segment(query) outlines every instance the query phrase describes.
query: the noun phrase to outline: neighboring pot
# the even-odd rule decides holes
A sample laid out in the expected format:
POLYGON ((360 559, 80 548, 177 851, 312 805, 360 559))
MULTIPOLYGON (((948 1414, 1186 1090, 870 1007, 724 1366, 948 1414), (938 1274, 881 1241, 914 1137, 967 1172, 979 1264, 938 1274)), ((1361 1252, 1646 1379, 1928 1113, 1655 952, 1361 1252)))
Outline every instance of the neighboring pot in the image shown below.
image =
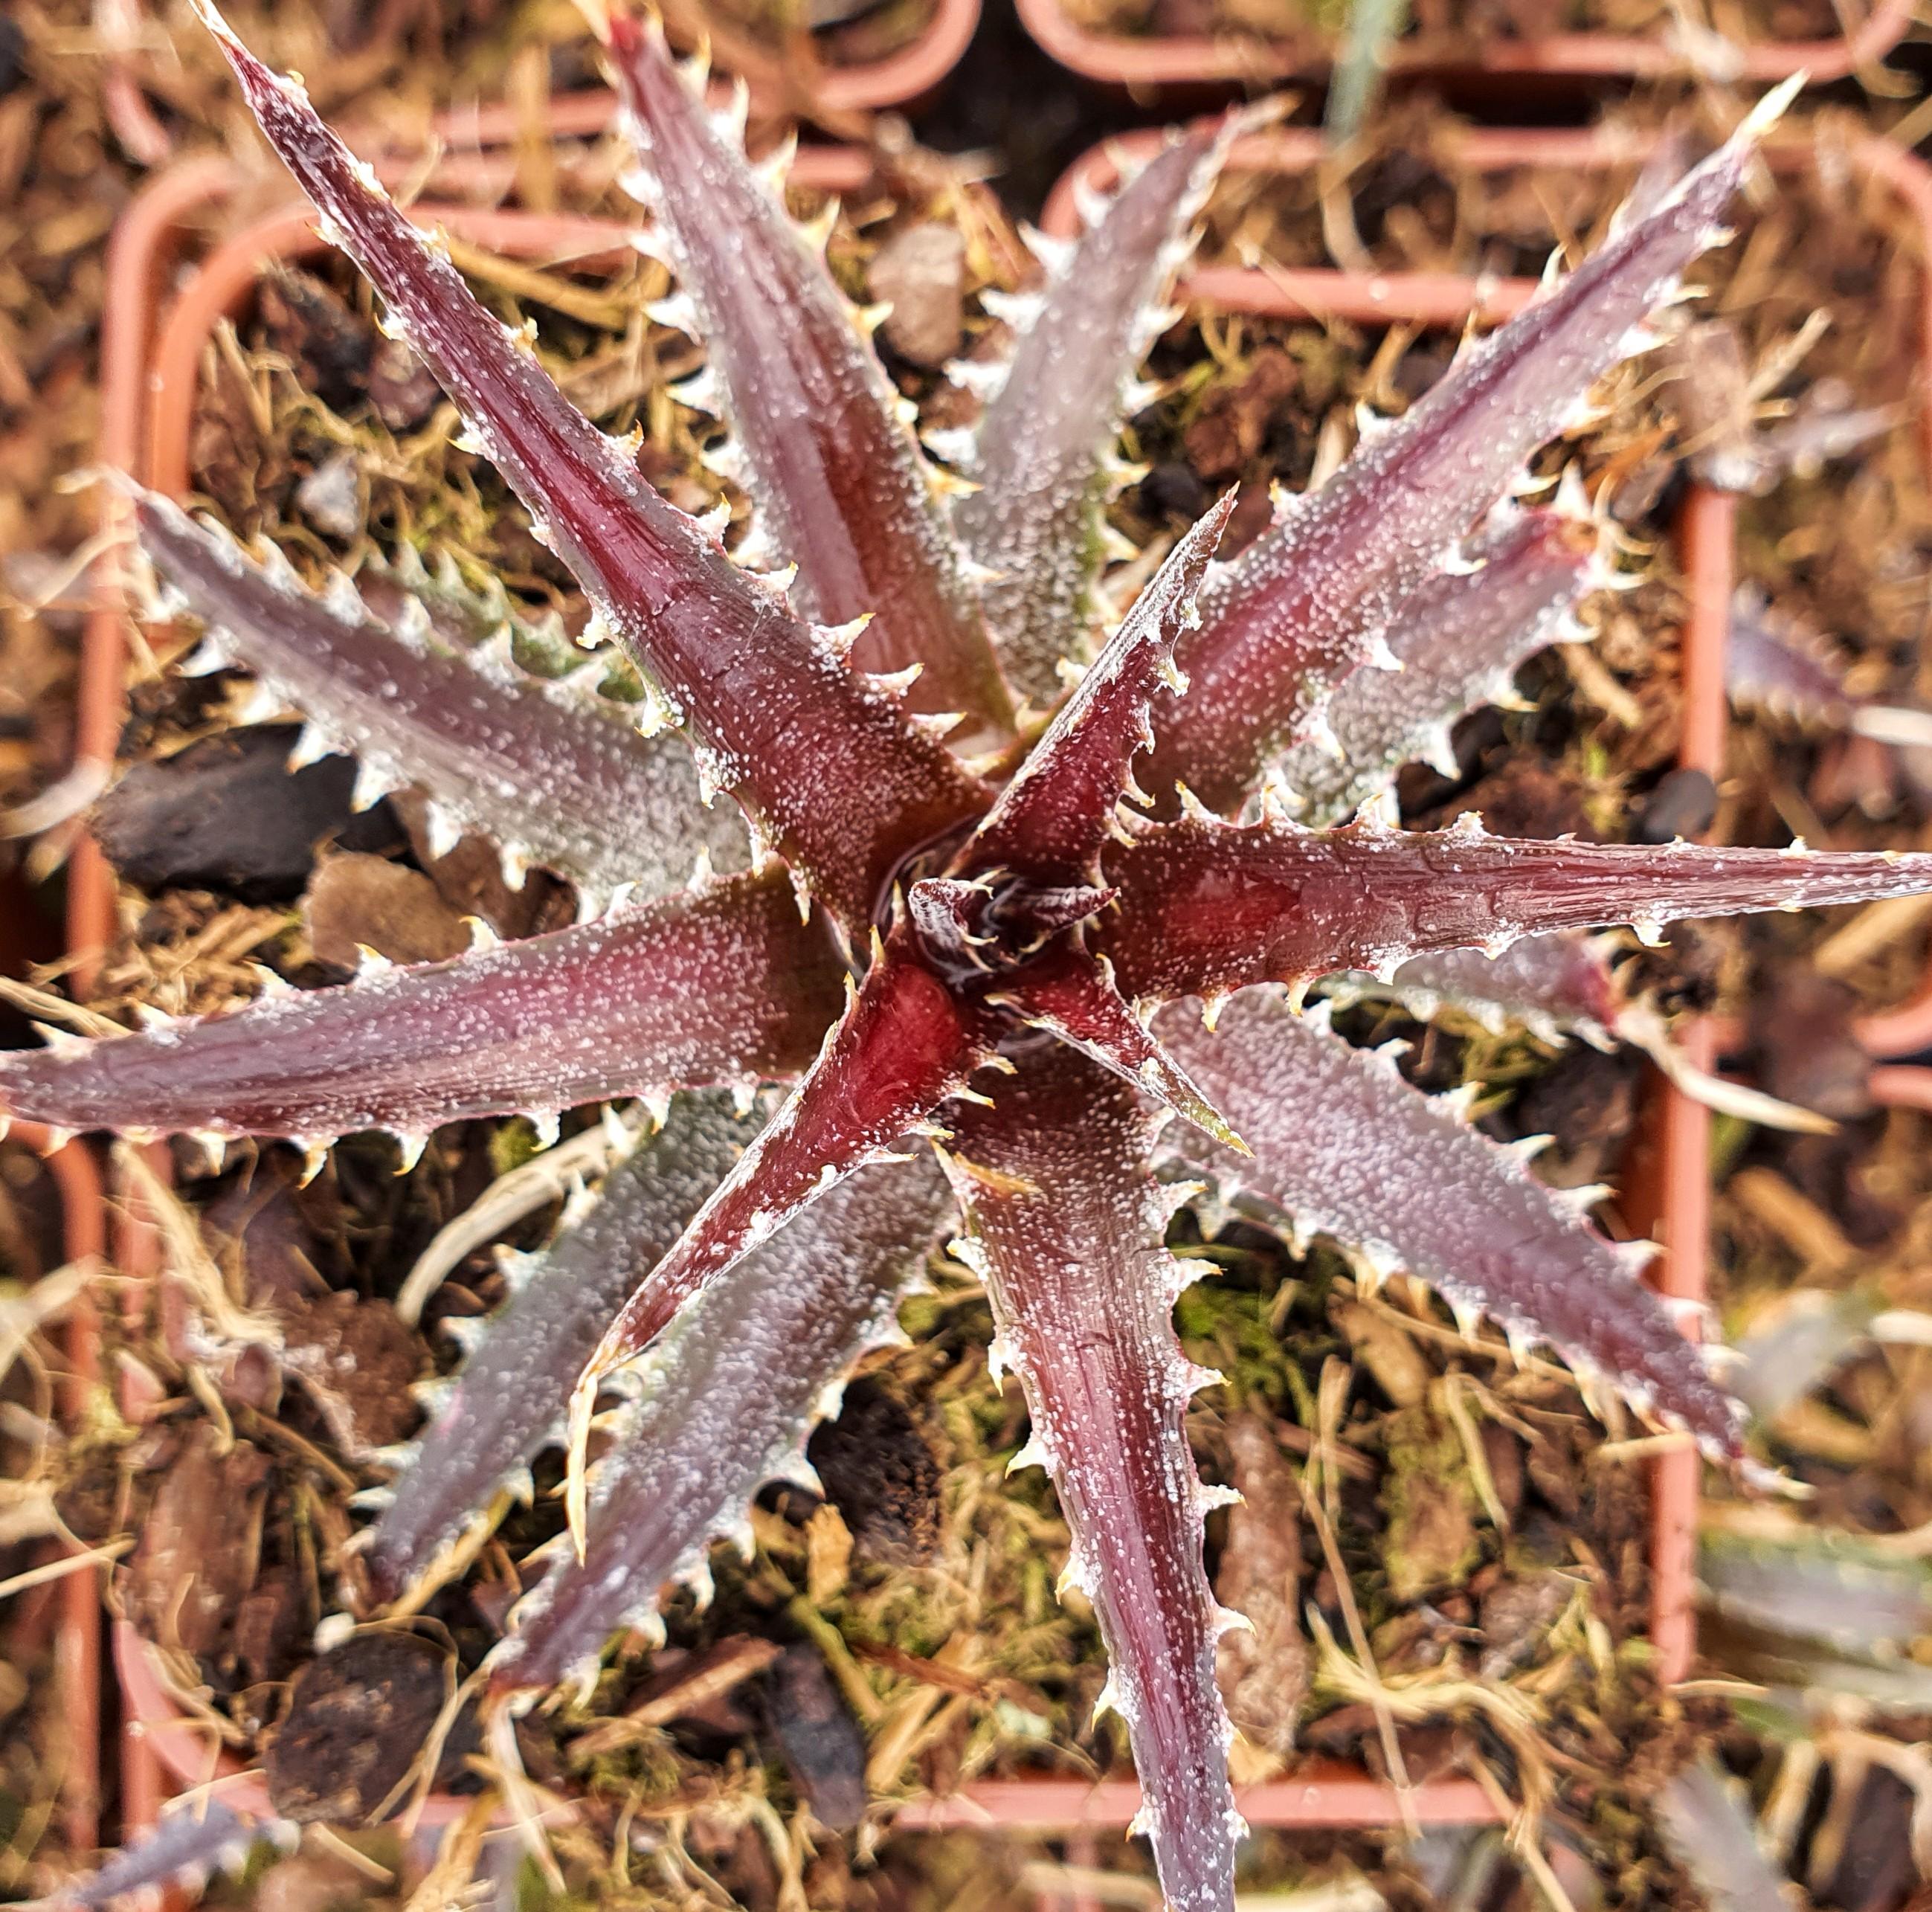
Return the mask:
MULTIPOLYGON (((716 31, 711 42, 719 71, 744 78, 760 116, 809 118, 844 137, 854 135, 859 116, 883 109, 903 109, 930 95, 957 64, 978 28, 982 0, 934 0, 932 15, 912 42, 880 59, 847 65, 822 64, 816 72, 802 75, 796 65, 737 29, 716 31)), ((172 137, 160 125, 140 86, 131 50, 148 33, 141 0, 101 0, 114 19, 102 83, 110 122, 129 155, 147 167, 163 164, 172 152, 172 137)), ((608 90, 590 88, 559 95, 548 101, 545 116, 554 138, 601 134, 613 122, 616 100, 608 90)), ((448 111, 432 123, 455 140, 488 146, 508 144, 518 135, 525 120, 519 108, 502 104, 448 111)), ((391 143, 388 129, 370 126, 350 142, 365 152, 391 143)), ((673 22, 673 36, 688 39, 673 22)))
MULTIPOLYGON (((1901 40, 1913 20, 1911 0, 1879 0, 1861 26, 1840 36, 1816 41, 1759 42, 1733 49, 1736 62, 1721 72, 1663 37, 1576 32, 1449 44, 1440 36, 1397 42, 1387 65, 1391 77, 1442 80, 1571 82, 1591 79, 1693 78, 1771 84, 1802 72, 1814 84, 1869 71, 1901 40)), ((1016 0, 1022 20, 1037 43, 1057 61, 1085 77, 1142 95, 1162 89, 1272 86, 1288 80, 1325 79, 1330 58, 1252 35, 1138 35, 1096 31, 1076 21, 1062 0, 1016 0)))

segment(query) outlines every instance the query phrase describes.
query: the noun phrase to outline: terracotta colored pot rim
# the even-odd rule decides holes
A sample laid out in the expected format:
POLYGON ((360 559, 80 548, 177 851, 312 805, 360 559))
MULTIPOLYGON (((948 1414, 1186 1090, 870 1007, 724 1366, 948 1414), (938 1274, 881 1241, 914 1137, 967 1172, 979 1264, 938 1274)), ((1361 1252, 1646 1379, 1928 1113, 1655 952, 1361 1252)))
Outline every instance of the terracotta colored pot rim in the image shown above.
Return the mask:
MULTIPOLYGON (((1291 47, 1255 38, 1194 35, 1142 37, 1094 31, 1076 22, 1062 0, 1016 0, 1022 20, 1037 44, 1062 65, 1096 80, 1132 90, 1207 85, 1256 86, 1324 76, 1331 62, 1326 55, 1300 56, 1291 47)), ((1663 37, 1580 32, 1516 39, 1496 38, 1451 47, 1439 39, 1399 43, 1389 63, 1391 73, 1405 77, 1688 78, 1701 77, 1696 59, 1663 37)), ((1759 41, 1736 50, 1736 70, 1722 77, 1753 83, 1772 83, 1803 72, 1811 84, 1838 80, 1873 67, 1902 39, 1913 20, 1912 0, 1880 0, 1862 25, 1850 34, 1814 41, 1759 41)))
MULTIPOLYGON (((305 201, 290 203, 232 236, 211 252, 164 318, 152 350, 146 482, 174 496, 188 489, 190 431, 202 352, 214 323, 242 309, 268 262, 317 256, 331 249, 317 230, 314 209, 305 201)), ((631 255, 632 227, 611 220, 420 200, 410 208, 411 218, 426 227, 442 227, 464 239, 512 256, 585 265, 608 264, 631 255)), ((848 147, 803 146, 797 152, 790 176, 801 188, 832 193, 855 191, 872 175, 873 161, 862 152, 848 147)))
MULTIPOLYGON (((937 0, 933 17, 914 42, 879 61, 850 66, 824 66, 815 89, 816 104, 830 114, 905 105, 932 92, 956 65, 973 38, 980 18, 981 0, 937 0)), ((749 59, 740 62, 756 98, 763 83, 768 90, 775 86, 782 71, 780 56, 766 55, 769 66, 764 76, 752 71, 749 59)))
MULTIPOLYGON (((100 1725, 100 1576, 98 1571, 70 1572, 51 1590, 56 1631, 56 1671, 62 1709, 62 1727, 68 1762, 61 1790, 60 1825, 70 1844, 85 1850, 99 1844, 101 1793, 100 1725)), ((99 1160, 88 1145, 75 1139, 56 1148, 53 1135, 40 1124, 16 1121, 8 1129, 12 1142, 41 1154, 60 1201, 63 1250, 69 1262, 96 1260, 105 1256, 106 1212, 99 1160)), ((69 1309, 64 1335, 70 1366, 57 1385, 57 1406, 62 1416, 79 1416, 87 1410, 88 1393, 98 1381, 98 1326, 94 1302, 83 1293, 69 1309)))
MULTIPOLYGON (((878 59, 845 65, 822 64, 803 116, 833 119, 911 104, 932 92, 958 63, 976 32, 982 0, 934 0, 933 14, 911 43, 878 59)), ((103 83, 112 125, 132 158, 151 167, 164 163, 172 149, 172 138, 154 117, 125 55, 115 55, 106 61, 103 83)), ((519 137, 525 122, 519 109, 502 103, 447 108, 431 122, 437 137, 484 146, 508 145, 519 137)), ((791 111, 800 89, 789 80, 782 56, 740 35, 732 70, 745 78, 760 112, 791 111)), ((616 98, 608 89, 591 88, 556 95, 548 104, 546 116, 554 138, 599 134, 612 123, 616 98)), ((365 154, 394 148, 398 143, 391 128, 365 121, 344 132, 352 146, 365 154)))
MULTIPOLYGON (((944 1798, 914 1799, 890 1811, 893 1829, 1125 1828, 1140 1808, 1141 1791, 1132 1781, 1093 1781, 1044 1776, 974 1782, 944 1798)), ((113 1655, 122 1688, 144 1742, 184 1790, 211 1787, 232 1809, 261 1820, 274 1816, 266 1781, 259 1769, 244 1769, 214 1743, 206 1727, 180 1710, 160 1679, 154 1651, 130 1625, 119 1621, 113 1629, 113 1655)), ((1238 1804, 1254 1826, 1378 1826, 1400 1821, 1400 1802, 1394 1788, 1357 1769, 1332 1762, 1316 1762, 1288 1778, 1236 1789, 1238 1804)), ((1435 1781, 1414 1790, 1411 1799, 1419 1823, 1442 1826, 1495 1823, 1496 1809, 1483 1787, 1474 1780, 1435 1781)), ((468 1809, 470 1801, 458 1796, 432 1793, 424 1803, 418 1822, 431 1827, 448 1823, 468 1809)), ((554 1823, 568 1815, 561 1806, 554 1823)))

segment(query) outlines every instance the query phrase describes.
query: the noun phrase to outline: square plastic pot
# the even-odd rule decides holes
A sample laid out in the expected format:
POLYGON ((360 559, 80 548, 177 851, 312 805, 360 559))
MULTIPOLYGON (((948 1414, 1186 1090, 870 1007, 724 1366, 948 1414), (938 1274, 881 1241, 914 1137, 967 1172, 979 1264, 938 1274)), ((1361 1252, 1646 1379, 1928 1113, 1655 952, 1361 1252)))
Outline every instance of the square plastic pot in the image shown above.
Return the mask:
MULTIPOLYGON (((114 241, 105 339, 103 458, 170 492, 184 490, 197 366, 212 325, 245 306, 265 263, 322 251, 306 209, 290 206, 270 214, 211 252, 148 341, 158 272, 185 220, 234 189, 237 176, 223 162, 202 162, 159 178, 125 216, 114 241)), ((1190 278, 1182 296, 1228 311, 1448 327, 1507 317, 1534 295, 1534 281, 1483 281, 1443 275, 1362 275, 1208 266, 1190 278)), ((1633 1209, 1667 1246, 1652 1277, 1665 1293, 1694 1301, 1704 1296, 1709 1201, 1707 1111, 1659 1085, 1630 1193, 1633 1209)), ((1718 772, 1726 717, 1722 666, 1732 581, 1732 504, 1721 494, 1693 487, 1678 527, 1690 608, 1684 630, 1683 764, 1718 772)), ((1492 1823, 1498 1808, 1474 1779, 1432 1781, 1402 1798, 1390 1784, 1360 1769, 1312 1762, 1286 1778, 1241 1790, 1240 1808, 1256 1826, 1324 1828, 1492 1823)), ((181 1786, 218 1782, 232 1805, 266 1812, 266 1793, 173 1706, 138 1635, 121 1628, 114 1648, 140 1770, 123 1778, 130 1825, 151 1817, 164 1777, 181 1786)), ((1135 1784, 1043 1778, 984 1782, 899 1809, 894 1827, 1090 1835, 1125 1827, 1140 1802, 1135 1784)), ((1651 1639, 1663 1679, 1683 1677, 1695 1651, 1691 1560, 1700 1487, 1697 1457, 1683 1450, 1653 1462, 1651 1639)), ((421 203, 415 212, 473 241, 510 254, 595 260, 625 250, 626 229, 611 222, 542 216, 455 203, 421 203)), ((90 625, 84 668, 80 751, 107 764, 118 728, 126 606, 106 602, 90 625)), ((1470 135, 1461 157, 1479 171, 1540 164, 1606 170, 1641 155, 1594 134, 1491 132, 1470 135)), ((74 869, 70 947, 98 952, 112 929, 113 879, 91 852, 74 869)), ((1075 181, 1101 186, 1156 131, 1110 143, 1081 160, 1058 187, 1042 221, 1049 233, 1072 230, 1075 181)), ((1932 235, 1932 173, 1885 142, 1855 149, 1854 161, 1892 185, 1932 235)), ((1232 159, 1237 170, 1306 171, 1324 151, 1316 137, 1284 131, 1240 143, 1232 159)), ((796 178, 833 191, 858 183, 868 170, 863 155, 838 149, 806 149, 796 178)), ((132 1214, 116 1223, 116 1261, 128 1273, 154 1271, 152 1233, 132 1214)), ((76 1177, 77 1240, 105 1235, 98 1196, 76 1177)), ((98 1622, 94 1577, 76 1575, 76 1636, 98 1622)), ((1684 1037, 1695 1060, 1709 1066, 1714 1032, 1705 1025, 1684 1037)), ((501 162, 484 153, 467 161, 470 181, 501 162)), ((439 191, 465 177, 461 164, 430 182, 439 191)), ((436 1800, 430 1817, 447 1816, 460 1802, 436 1800)), ((1778 165, 1804 163, 1796 154, 1772 156, 1778 165)))

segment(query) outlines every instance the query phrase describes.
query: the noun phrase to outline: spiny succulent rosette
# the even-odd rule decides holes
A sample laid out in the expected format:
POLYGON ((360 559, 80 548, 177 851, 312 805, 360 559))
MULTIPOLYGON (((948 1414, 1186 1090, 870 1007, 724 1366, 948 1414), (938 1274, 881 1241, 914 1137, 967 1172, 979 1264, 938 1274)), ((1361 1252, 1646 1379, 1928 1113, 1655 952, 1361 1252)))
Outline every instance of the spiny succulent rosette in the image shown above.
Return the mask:
POLYGON ((421 968, 369 965, 354 982, 0 1062, 0 1104, 58 1129, 287 1139, 312 1153, 351 1130, 393 1131, 410 1162, 441 1124, 638 1100, 657 1123, 483 1329, 380 1501, 366 1563, 385 1597, 404 1598, 459 1563, 568 1415, 571 1523, 485 1669, 496 1715, 592 1673, 614 1634, 652 1626, 662 1589, 706 1584, 710 1544, 748 1535, 748 1499, 770 1478, 807 1475, 803 1441, 859 1354, 895 1334, 897 1300, 944 1239, 991 1292, 995 1367, 1018 1377, 1032 1421, 1020 1463, 1049 1469, 1073 1535, 1064 1575, 1097 1615, 1166 1894, 1188 1910, 1229 1905, 1238 1838, 1215 1642, 1230 1626, 1203 1573, 1204 1487, 1184 1436, 1188 1400, 1216 1378, 1181 1357, 1170 1311, 1191 1276, 1164 1246, 1178 1207, 1234 1199, 1348 1244, 1366 1281, 1401 1269, 1738 1466, 1743 1416, 1637 1274, 1650 1244, 1611 1242, 1509 1149, 1334 1033, 1309 984, 1334 976, 1543 1029, 1613 1032, 1626 1012, 1594 926, 1858 901, 1932 888, 1932 857, 1504 840, 1470 821, 1429 834, 1388 821, 1389 785, 1611 580, 1594 530, 1570 507, 1520 503, 1526 461, 1577 414, 1594 381, 1636 350, 1720 225, 1775 101, 1450 371, 1230 565, 1215 560, 1232 494, 1178 542, 1109 632, 1095 590, 1115 431, 1234 122, 1176 137, 1065 242, 1040 242, 1042 289, 1004 308, 1016 336, 1007 362, 959 365, 982 414, 928 455, 818 249, 647 29, 618 17, 608 30, 650 219, 637 243, 675 271, 674 317, 706 344, 706 402, 730 416, 729 462, 757 501, 751 554, 666 502, 638 473, 634 446, 594 428, 308 108, 207 13, 264 131, 424 361, 596 610, 586 645, 614 646, 648 687, 642 707, 548 680, 452 641, 434 582, 410 567, 314 593, 152 494, 128 492, 144 551, 215 662, 243 667, 308 720, 302 751, 352 751, 370 791, 418 785, 442 839, 474 830, 575 885, 584 921, 421 968))

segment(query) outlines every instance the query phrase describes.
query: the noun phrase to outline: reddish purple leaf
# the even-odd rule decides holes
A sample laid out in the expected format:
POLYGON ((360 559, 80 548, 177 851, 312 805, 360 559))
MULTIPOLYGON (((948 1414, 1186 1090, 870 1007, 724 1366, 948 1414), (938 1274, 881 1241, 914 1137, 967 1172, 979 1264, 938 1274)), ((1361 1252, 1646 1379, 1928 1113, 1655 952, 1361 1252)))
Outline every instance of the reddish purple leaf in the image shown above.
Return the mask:
POLYGON ((1389 652, 1401 669, 1359 668, 1340 685, 1328 707, 1332 746, 1302 740, 1268 768, 1268 779, 1302 822, 1338 823, 1389 787, 1402 764, 1420 758, 1450 777, 1457 775, 1450 727, 1469 710, 1509 695, 1516 668, 1546 645, 1582 634, 1574 620, 1576 604, 1604 578, 1592 529, 1556 512, 1510 512, 1472 549, 1477 570, 1447 573, 1424 582, 1406 602, 1386 635, 1389 652))
POLYGON ((1474 947, 1438 951, 1405 962, 1384 983, 1365 974, 1343 976, 1329 992, 1340 998, 1362 993, 1388 996, 1420 1020, 1429 1021, 1445 1008, 1460 1011, 1496 1034, 1518 1022, 1543 1039, 1553 1041, 1575 1031, 1598 1046, 1607 1046, 1624 1009, 1624 998, 1609 962, 1606 940, 1576 930, 1523 937, 1496 957, 1474 947))
POLYGON ((64 1129, 284 1136, 314 1143, 363 1129, 386 1128, 414 1141, 452 1119, 524 1112, 543 1117, 587 1101, 694 1085, 745 1085, 794 1073, 807 1064, 839 1000, 841 965, 822 930, 800 927, 783 878, 740 876, 559 932, 418 968, 368 968, 349 986, 274 995, 226 1013, 0 1060, 0 1112, 64 1129))
POLYGON ((798 1212, 861 1166, 890 1154, 898 1139, 926 1121, 991 1054, 995 1035, 988 1017, 952 992, 912 951, 909 938, 900 936, 880 950, 816 1061, 785 1105, 623 1309, 585 1369, 576 1403, 579 1423, 596 1379, 646 1349, 687 1301, 798 1212))
MULTIPOLYGON (((1251 1164, 1223 1152, 1219 1159, 1224 1194, 1247 1193, 1292 1217, 1298 1235, 1324 1232, 1358 1250, 1376 1277, 1401 1269, 1427 1281, 1465 1316, 1488 1315, 1516 1340, 1549 1343, 1588 1383, 1598 1379, 1634 1403, 1691 1430, 1709 1452, 1732 1461, 1742 1457, 1742 1414, 1630 1267, 1652 1250, 1612 1244, 1530 1172, 1524 1151, 1496 1145, 1402 1080, 1390 1055, 1354 1049, 1328 1031, 1326 1003, 1298 1018, 1276 992, 1256 991, 1228 1004, 1210 1035, 1190 1005, 1175 1004, 1156 1019, 1160 1037, 1228 1115, 1255 1152, 1251 1164)), ((1196 1131, 1175 1127, 1168 1139, 1186 1148, 1196 1131)))
POLYGON ((1156 698, 1178 695, 1186 688, 1172 663, 1176 641, 1196 620, 1195 600, 1236 500, 1232 492, 1203 518, 1170 554, 956 861, 955 875, 1009 871, 1038 881, 1070 884, 1096 881, 1100 851, 1114 829, 1116 804, 1135 789, 1130 767, 1134 756, 1155 742, 1151 715, 1156 698))
MULTIPOLYGON (((683 885, 700 851, 742 863, 743 832, 729 814, 703 811, 688 752, 671 739, 639 739, 620 704, 544 683, 490 653, 457 653, 434 641, 424 611, 391 624, 377 621, 345 578, 324 596, 246 560, 230 539, 198 526, 159 494, 137 491, 134 512, 145 551, 208 632, 196 664, 237 663, 308 720, 298 754, 304 759, 341 749, 359 758, 358 798, 416 783, 430 796, 439 832, 485 833, 512 855, 571 878, 592 914, 623 883, 658 895, 683 885)), ((406 614, 416 601, 399 593, 398 606, 406 614)))
POLYGON ((709 1592, 708 1544, 729 1536, 748 1550, 750 1499, 764 1480, 780 1476, 814 1483, 803 1450, 813 1422, 837 1409, 826 1403, 861 1352, 895 1335, 897 1298, 938 1242, 950 1206, 944 1181, 928 1160, 863 1168, 745 1257, 682 1313, 642 1364, 639 1400, 616 1410, 613 1443, 591 1471, 586 1559, 560 1559, 514 1613, 514 1630, 492 1659, 496 1689, 542 1688, 585 1675, 610 1634, 627 1627, 656 1631, 660 1588, 676 1580, 709 1592))
POLYGON ((1327 698, 1387 638, 1408 597, 1452 560, 1480 513, 1503 492, 1532 452, 1561 430, 1596 379, 1647 341, 1642 323, 1696 257, 1721 235, 1720 218, 1743 178, 1766 116, 1761 111, 1646 215, 1619 231, 1552 290, 1488 338, 1466 350, 1449 373, 1400 419, 1381 426, 1325 486, 1295 501, 1282 520, 1203 596, 1202 626, 1179 647, 1179 660, 1194 687, 1180 718, 1157 745, 1149 787, 1162 797, 1177 783, 1187 786, 1212 810, 1229 812, 1244 800, 1271 758, 1318 731, 1327 698))
POLYGON ((776 593, 734 566, 716 538, 665 500, 639 475, 630 446, 602 434, 568 403, 520 338, 483 311, 448 260, 389 203, 370 172, 317 118, 299 87, 278 79, 233 38, 208 0, 199 0, 264 131, 318 209, 325 233, 348 250, 387 301, 392 320, 452 396, 478 443, 530 506, 538 530, 582 581, 608 627, 690 735, 704 787, 736 796, 760 834, 782 854, 851 939, 862 941, 884 890, 904 857, 983 811, 988 795, 938 742, 919 733, 890 697, 845 668, 837 638, 799 621, 776 593))
POLYGON ((962 1249, 988 1285, 998 1327, 994 1358, 1020 1376, 1032 1419, 1031 1439, 1013 1464, 1044 1464, 1053 1479, 1074 1538, 1064 1577, 1093 1602, 1111 1662, 1105 1703, 1127 1724, 1145 1802, 1134 1829, 1150 1836, 1168 1904, 1180 1912, 1226 1912, 1232 1904, 1234 1842, 1243 1829, 1228 1786, 1226 1758, 1231 1733, 1215 1679, 1216 1640, 1229 1620, 1213 1600, 1202 1564, 1203 1513, 1217 1498, 1199 1483, 1184 1427, 1188 1399, 1218 1377, 1184 1359, 1171 1325, 1172 1303, 1192 1278, 1166 1252, 1165 1224, 1172 1208, 1145 1166, 1152 1124, 1131 1091, 1102 1070, 1061 1047, 1027 1054, 992 1109, 966 1109, 959 1119, 952 1175, 971 1231, 962 1249))
POLYGON ((1244 1145, 1195 1083, 1158 1043, 1118 991, 1106 959, 1096 959, 1077 943, 1064 941, 1013 974, 1010 981, 986 996, 988 1006, 1009 1009, 1030 1026, 1048 1030, 1203 1128, 1208 1134, 1244 1153, 1244 1145))
POLYGON ((1095 943, 1112 958, 1128 997, 1217 996, 1264 980, 1304 981, 1337 969, 1364 968, 1382 974, 1429 950, 1473 946, 1500 953, 1521 935, 1622 922, 1648 929, 1683 918, 1862 902, 1932 889, 1932 855, 1720 848, 1678 842, 1654 848, 1490 836, 1471 812, 1448 833, 1404 832, 1370 821, 1319 833, 1274 821, 1244 828, 1201 818, 1143 829, 1133 844, 1107 857, 1106 880, 1118 890, 1118 906, 1099 920, 1095 943))
POLYGON ((665 250, 724 385, 745 473, 778 557, 800 567, 795 600, 810 615, 832 626, 870 617, 850 655, 855 668, 886 673, 921 667, 905 702, 920 712, 964 713, 964 743, 989 745, 1011 734, 1012 705, 932 488, 936 481, 898 410, 902 403, 874 356, 862 321, 788 218, 780 192, 747 164, 736 133, 718 127, 668 57, 660 29, 618 14, 608 21, 608 44, 636 143, 654 176, 640 180, 638 196, 657 215, 665 250))
POLYGON ((980 489, 958 502, 953 521, 971 557, 993 574, 982 589, 987 615, 1011 682, 1038 709, 1049 709, 1060 698, 1060 662, 1084 656, 1100 550, 1099 516, 1118 422, 1133 372, 1168 317, 1160 302, 1192 245, 1188 230, 1218 171, 1232 121, 1222 133, 1199 132, 1176 140, 1132 179, 1066 257, 1058 260, 1043 299, 1017 302, 1033 314, 1006 368, 967 363, 953 368, 957 378, 982 390, 997 380, 965 468, 980 489))

